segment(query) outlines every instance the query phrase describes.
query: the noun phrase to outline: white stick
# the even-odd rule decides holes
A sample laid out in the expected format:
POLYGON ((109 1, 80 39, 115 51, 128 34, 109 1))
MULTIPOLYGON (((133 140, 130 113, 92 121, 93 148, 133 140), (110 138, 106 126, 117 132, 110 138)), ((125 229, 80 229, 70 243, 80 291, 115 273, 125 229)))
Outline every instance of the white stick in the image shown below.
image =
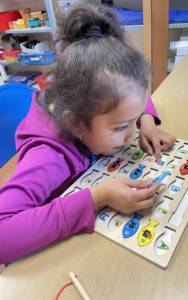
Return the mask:
POLYGON ((78 280, 74 273, 72 271, 71 273, 70 271, 69 276, 75 287, 79 293, 83 300, 91 300, 91 299, 86 292, 81 284, 78 280))

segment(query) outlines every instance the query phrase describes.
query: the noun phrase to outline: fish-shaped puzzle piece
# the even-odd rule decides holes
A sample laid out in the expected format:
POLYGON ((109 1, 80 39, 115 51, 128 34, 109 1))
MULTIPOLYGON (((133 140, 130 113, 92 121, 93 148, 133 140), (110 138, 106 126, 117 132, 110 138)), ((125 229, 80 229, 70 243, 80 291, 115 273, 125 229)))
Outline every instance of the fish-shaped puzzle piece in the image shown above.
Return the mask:
POLYGON ((145 153, 143 149, 141 149, 137 150, 132 156, 132 159, 133 161, 138 160, 143 157, 145 153))
POLYGON ((179 166, 180 162, 181 159, 179 158, 175 158, 167 164, 167 168, 174 169, 175 169, 179 166))
POLYGON ((112 172, 116 170, 120 167, 121 163, 124 159, 119 157, 116 159, 117 160, 108 165, 107 170, 108 172, 112 172))
POLYGON ((181 164, 180 171, 181 175, 187 175, 188 173, 188 159, 187 162, 182 165, 181 164))
POLYGON ((134 235, 138 230, 140 224, 140 220, 144 217, 141 214, 137 213, 135 213, 134 217, 129 220, 124 226, 122 232, 123 238, 128 238, 134 235))
POLYGON ((158 204, 154 209, 154 211, 153 216, 158 219, 159 219, 165 216, 168 212, 170 208, 170 199, 168 198, 164 198, 164 201, 163 202, 158 204))
POLYGON ((108 212, 102 212, 99 214, 99 217, 102 221, 106 221, 109 217, 110 216, 108 212))
POLYGON ((137 168, 133 169, 130 173, 130 178, 135 180, 136 179, 137 179, 142 175, 143 171, 143 170, 146 166, 142 164, 139 164, 137 168))
POLYGON ((178 153, 181 154, 187 154, 188 152, 188 145, 186 144, 184 144, 182 148, 181 146, 178 150, 178 153))
POLYGON ((152 185, 162 182, 164 182, 164 180, 166 177, 171 175, 172 174, 168 171, 164 171, 164 172, 154 179, 151 184, 152 185))
POLYGON ((177 178, 175 182, 170 185, 169 190, 170 193, 173 194, 180 192, 180 191, 182 187, 183 179, 179 178, 177 178))
POLYGON ((152 242, 153 238, 154 240, 155 232, 155 228, 159 223, 159 222, 153 219, 151 219, 149 223, 149 224, 144 227, 143 228, 139 233, 138 238, 138 244, 140 247, 145 246, 152 242))
POLYGON ((155 250, 156 254, 160 256, 160 255, 164 255, 170 248, 172 241, 173 233, 174 235, 175 231, 169 228, 166 228, 165 233, 158 239, 157 240, 155 244, 155 250))

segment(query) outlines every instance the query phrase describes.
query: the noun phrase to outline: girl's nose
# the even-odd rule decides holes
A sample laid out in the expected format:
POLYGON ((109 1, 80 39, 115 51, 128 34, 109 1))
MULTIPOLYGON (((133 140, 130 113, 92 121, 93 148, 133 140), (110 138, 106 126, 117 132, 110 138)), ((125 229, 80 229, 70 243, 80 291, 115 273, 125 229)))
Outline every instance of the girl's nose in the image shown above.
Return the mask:
POLYGON ((124 144, 127 145, 131 144, 132 140, 132 137, 126 137, 124 140, 124 144))

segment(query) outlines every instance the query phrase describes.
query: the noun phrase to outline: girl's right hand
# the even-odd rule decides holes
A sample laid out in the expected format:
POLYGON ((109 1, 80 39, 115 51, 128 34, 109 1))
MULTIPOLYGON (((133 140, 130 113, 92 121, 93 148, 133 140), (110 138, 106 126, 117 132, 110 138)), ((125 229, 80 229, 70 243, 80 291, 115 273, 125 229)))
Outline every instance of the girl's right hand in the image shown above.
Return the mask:
POLYGON ((136 180, 138 181, 128 179, 126 176, 120 176, 122 177, 108 179, 102 183, 90 189, 93 197, 94 204, 95 210, 100 209, 106 206, 109 206, 116 210, 126 214, 128 214, 144 209, 148 208, 153 207, 155 199, 155 194, 160 188, 163 184, 159 183, 151 186, 151 182, 145 182, 141 180, 136 180))

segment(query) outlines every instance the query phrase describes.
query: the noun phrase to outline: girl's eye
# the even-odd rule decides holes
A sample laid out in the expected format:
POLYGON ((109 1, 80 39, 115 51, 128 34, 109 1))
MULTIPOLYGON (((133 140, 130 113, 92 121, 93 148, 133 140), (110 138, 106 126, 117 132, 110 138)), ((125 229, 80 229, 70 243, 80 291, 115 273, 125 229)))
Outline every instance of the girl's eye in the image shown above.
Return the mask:
POLYGON ((128 127, 128 125, 123 125, 123 126, 115 128, 116 131, 122 131, 127 129, 128 127))

